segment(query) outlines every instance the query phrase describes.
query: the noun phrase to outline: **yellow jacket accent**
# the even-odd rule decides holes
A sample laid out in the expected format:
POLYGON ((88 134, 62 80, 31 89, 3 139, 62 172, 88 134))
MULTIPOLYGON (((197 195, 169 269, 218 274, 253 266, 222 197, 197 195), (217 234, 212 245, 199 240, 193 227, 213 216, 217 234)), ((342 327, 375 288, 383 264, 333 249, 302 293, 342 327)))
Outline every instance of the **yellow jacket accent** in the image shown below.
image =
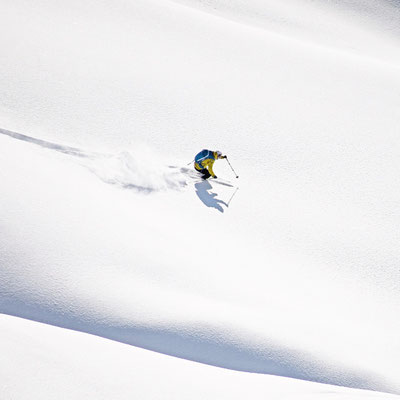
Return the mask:
POLYGON ((198 171, 199 170, 207 168, 210 173, 212 177, 214 177, 216 176, 213 170, 213 165, 215 161, 215 160, 210 159, 206 159, 199 163, 195 163, 195 167, 198 171))

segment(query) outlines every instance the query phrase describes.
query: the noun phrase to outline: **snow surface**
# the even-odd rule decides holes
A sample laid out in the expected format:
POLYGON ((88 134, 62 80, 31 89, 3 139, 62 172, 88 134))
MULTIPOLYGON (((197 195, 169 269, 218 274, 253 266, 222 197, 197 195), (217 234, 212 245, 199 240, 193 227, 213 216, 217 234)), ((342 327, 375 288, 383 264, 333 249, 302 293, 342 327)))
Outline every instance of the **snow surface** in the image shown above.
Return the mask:
POLYGON ((400 92, 399 21, 400 6, 396 1, 213 0, 49 1, 2 0, 1 6, 0 121, 0 300, 1 324, 0 396, 6 399, 101 398, 266 398, 398 398, 400 383, 398 364, 400 355, 399 182, 400 152, 398 130, 400 92), (224 159, 214 165, 219 179, 201 182, 188 164, 203 147, 226 152, 240 179, 236 178, 224 159))

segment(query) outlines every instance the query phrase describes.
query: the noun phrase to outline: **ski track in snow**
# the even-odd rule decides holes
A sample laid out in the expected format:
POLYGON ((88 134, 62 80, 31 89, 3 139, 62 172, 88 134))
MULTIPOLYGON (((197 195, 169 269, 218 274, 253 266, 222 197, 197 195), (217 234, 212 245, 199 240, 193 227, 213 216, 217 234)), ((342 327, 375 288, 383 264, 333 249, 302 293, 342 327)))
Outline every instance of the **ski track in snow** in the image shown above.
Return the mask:
MULTIPOLYGON (((134 153, 130 152, 123 152, 116 155, 111 155, 87 152, 80 149, 54 143, 0 128, 0 133, 4 135, 48 149, 79 158, 79 163, 87 168, 92 172, 100 179, 106 183, 118 186, 125 189, 131 189, 143 193, 150 193, 165 190, 179 190, 187 185, 191 179, 188 179, 189 170, 172 167, 168 167, 158 162, 153 162, 158 159, 155 154, 151 152, 149 148, 142 148, 134 153), (147 154, 142 154, 147 150, 147 154)), ((196 175, 191 175, 192 179, 196 179, 196 175)))
POLYGON ((79 158, 79 163, 88 169, 104 182, 125 189, 130 189, 145 194, 168 190, 181 190, 185 187, 194 183, 197 195, 204 205, 215 209, 222 213, 226 210, 236 194, 238 187, 234 187, 229 181, 222 179, 212 180, 213 185, 219 185, 236 189, 226 202, 218 198, 218 194, 212 191, 213 187, 209 181, 203 181, 198 173, 192 168, 173 166, 167 166, 161 162, 157 162, 157 155, 148 148, 141 147, 137 152, 124 151, 116 155, 111 155, 87 152, 80 149, 50 142, 0 128, 0 133, 7 136, 48 149, 79 158))

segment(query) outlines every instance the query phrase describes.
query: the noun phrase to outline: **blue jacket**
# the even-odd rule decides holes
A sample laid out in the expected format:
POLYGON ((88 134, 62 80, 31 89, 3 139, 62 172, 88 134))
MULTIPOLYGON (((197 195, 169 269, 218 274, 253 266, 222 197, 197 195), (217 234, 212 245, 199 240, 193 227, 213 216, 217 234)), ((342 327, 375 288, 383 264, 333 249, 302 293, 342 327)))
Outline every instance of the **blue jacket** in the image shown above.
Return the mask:
POLYGON ((215 175, 212 168, 214 163, 216 159, 216 153, 212 151, 205 149, 198 153, 195 157, 195 165, 194 165, 196 170, 200 170, 208 168, 208 169, 212 176, 216 176, 215 175))

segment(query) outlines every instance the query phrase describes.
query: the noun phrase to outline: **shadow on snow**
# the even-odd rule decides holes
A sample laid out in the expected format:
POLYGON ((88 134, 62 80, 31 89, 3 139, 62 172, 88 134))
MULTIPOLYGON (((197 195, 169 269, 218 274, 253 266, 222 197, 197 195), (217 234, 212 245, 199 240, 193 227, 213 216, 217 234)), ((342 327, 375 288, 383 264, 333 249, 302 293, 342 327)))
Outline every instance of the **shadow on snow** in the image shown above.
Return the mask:
POLYGON ((227 203, 217 198, 218 194, 210 191, 212 187, 208 181, 204 181, 195 183, 196 193, 200 200, 208 207, 212 207, 216 209, 221 212, 225 212, 223 206, 228 207, 227 203))
POLYGON ((82 315, 60 313, 54 310, 38 305, 22 303, 18 300, 12 303, 4 304, 2 312, 10 315, 91 334, 160 353, 184 359, 233 370, 279 376, 352 388, 379 391, 398 394, 398 391, 383 378, 361 370, 354 370, 319 359, 310 354, 296 350, 268 340, 254 344, 248 343, 238 334, 220 327, 193 323, 190 327, 181 328, 173 324, 164 327, 144 325, 135 321, 126 321, 120 325, 117 321, 95 320, 89 320, 82 315))

